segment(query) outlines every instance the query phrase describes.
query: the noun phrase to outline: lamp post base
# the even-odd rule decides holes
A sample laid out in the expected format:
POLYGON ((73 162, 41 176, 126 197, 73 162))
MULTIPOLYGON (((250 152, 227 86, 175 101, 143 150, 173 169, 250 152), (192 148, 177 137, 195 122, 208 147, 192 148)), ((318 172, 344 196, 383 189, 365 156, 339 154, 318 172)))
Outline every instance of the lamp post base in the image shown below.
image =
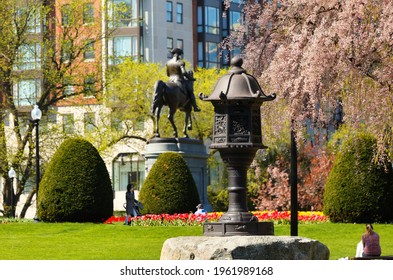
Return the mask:
POLYGON ((245 236, 250 235, 248 236, 257 235, 274 235, 274 226, 273 222, 212 222, 208 222, 203 225, 203 236, 245 236))

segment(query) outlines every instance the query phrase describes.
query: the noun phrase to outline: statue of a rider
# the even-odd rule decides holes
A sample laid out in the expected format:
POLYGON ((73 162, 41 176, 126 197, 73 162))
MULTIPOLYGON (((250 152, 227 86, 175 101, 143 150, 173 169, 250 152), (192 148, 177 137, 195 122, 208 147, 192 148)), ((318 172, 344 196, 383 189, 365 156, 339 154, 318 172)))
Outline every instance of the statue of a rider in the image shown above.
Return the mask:
POLYGON ((192 83, 187 81, 195 81, 192 74, 192 71, 187 72, 185 68, 185 62, 181 58, 183 52, 180 48, 176 48, 171 51, 171 53, 173 56, 166 64, 167 74, 169 78, 169 82, 176 83, 189 98, 193 108, 196 113, 202 110, 197 106, 193 90, 192 83))

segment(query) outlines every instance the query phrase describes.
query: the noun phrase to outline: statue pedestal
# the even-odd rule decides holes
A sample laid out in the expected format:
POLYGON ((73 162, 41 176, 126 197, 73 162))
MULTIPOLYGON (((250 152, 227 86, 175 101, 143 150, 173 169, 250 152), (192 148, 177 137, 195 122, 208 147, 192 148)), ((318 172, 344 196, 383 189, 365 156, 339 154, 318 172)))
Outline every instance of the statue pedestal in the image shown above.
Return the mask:
POLYGON ((167 239, 164 243, 161 253, 160 260, 328 260, 330 253, 327 246, 316 240, 300 237, 276 236, 242 236, 220 237, 198 236, 187 236, 167 239))
POLYGON ((207 161, 208 155, 206 147, 201 140, 185 138, 152 138, 147 143, 144 154, 146 161, 146 178, 151 168, 160 154, 167 152, 176 152, 182 154, 193 177, 197 187, 201 203, 202 203, 207 211, 211 211, 212 208, 208 202, 207 189, 207 161))

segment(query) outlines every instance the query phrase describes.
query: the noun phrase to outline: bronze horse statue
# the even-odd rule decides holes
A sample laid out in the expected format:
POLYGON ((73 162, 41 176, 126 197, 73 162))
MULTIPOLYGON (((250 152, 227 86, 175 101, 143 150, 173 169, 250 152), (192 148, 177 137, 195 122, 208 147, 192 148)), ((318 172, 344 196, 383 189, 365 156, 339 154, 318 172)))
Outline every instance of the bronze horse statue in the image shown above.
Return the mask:
MULTIPOLYGON (((155 132, 154 130, 155 137, 160 137, 159 128, 159 123, 161 111, 164 105, 169 107, 169 111, 168 118, 172 126, 174 131, 173 136, 178 138, 177 128, 174 121, 174 116, 177 110, 185 112, 185 119, 183 132, 185 137, 188 138, 187 129, 192 131, 192 126, 191 113, 192 107, 190 99, 184 91, 178 84, 171 82, 164 82, 159 80, 155 83, 154 90, 152 108, 151 113, 156 116, 155 132)), ((194 79, 192 78, 184 81, 192 88, 194 79)), ((189 73, 192 75, 192 72, 189 73)))

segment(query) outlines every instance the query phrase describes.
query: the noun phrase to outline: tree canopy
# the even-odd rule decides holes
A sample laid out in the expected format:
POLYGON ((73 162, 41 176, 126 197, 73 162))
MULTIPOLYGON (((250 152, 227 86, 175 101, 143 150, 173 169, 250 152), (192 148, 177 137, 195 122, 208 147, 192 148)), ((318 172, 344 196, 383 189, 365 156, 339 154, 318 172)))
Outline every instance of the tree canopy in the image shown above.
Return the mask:
MULTIPOLYGON (((393 51, 393 2, 385 0, 366 0, 336 1, 318 0, 313 1, 303 0, 270 0, 257 3, 250 1, 244 5, 245 21, 233 34, 231 41, 226 43, 232 46, 244 46, 245 67, 259 79, 265 90, 278 93, 278 100, 266 106, 265 113, 272 115, 278 129, 282 128, 282 121, 288 122, 291 117, 296 121, 298 136, 302 136, 304 120, 309 119, 315 128, 326 127, 332 120, 337 102, 343 104, 344 120, 347 124, 355 127, 363 123, 367 125, 370 131, 380 139, 380 145, 389 145, 392 156, 393 92, 393 69, 392 65, 393 51)), ((272 140, 277 132, 273 127, 272 140)))
MULTIPOLYGON (((33 105, 37 104, 45 117, 53 106, 64 100, 77 103, 82 100, 76 96, 89 95, 95 96, 101 90, 101 70, 99 52, 94 52, 95 60, 85 64, 85 50, 100 49, 99 45, 104 35, 101 31, 101 21, 89 19, 89 24, 85 24, 83 5, 91 2, 87 0, 70 0, 63 18, 52 16, 62 8, 58 2, 29 0, 22 1, 16 0, 5 0, 0 2, 0 132, 0 174, 6 179, 3 191, 5 215, 10 215, 8 210, 12 200, 15 205, 28 183, 34 182, 33 162, 35 143, 32 137, 33 133, 34 123, 30 121, 30 112, 33 105), (10 181, 7 175, 10 165, 14 167, 18 175, 15 194, 11 192, 10 181), (86 81, 90 81, 87 87, 86 81)), ((36 189, 32 188, 20 216, 22 217, 30 204, 36 189)))

